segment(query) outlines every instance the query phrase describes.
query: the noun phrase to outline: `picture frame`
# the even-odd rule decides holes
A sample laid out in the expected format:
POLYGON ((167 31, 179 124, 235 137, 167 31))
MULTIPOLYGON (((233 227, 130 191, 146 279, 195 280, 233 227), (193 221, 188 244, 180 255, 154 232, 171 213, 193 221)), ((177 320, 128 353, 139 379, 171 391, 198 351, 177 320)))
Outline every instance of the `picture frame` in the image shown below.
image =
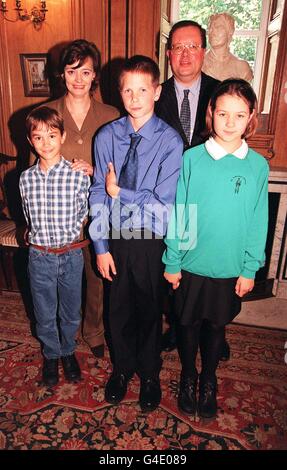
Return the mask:
POLYGON ((24 95, 27 97, 50 97, 50 92, 49 83, 46 72, 47 62, 48 58, 48 54, 42 53, 32 53, 26 54, 22 53, 24 54, 20 54, 20 59, 24 91, 24 95))

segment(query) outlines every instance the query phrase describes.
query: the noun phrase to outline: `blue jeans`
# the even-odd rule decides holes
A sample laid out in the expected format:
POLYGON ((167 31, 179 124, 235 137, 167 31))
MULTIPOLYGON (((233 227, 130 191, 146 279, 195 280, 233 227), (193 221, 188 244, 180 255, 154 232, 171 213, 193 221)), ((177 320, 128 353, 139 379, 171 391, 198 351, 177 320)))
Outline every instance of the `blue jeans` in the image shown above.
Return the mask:
POLYGON ((38 338, 42 343, 44 356, 48 359, 53 359, 72 354, 74 352, 76 344, 75 340, 77 332, 81 319, 81 296, 83 264, 83 255, 81 249, 72 250, 66 253, 59 255, 44 252, 30 246, 29 251, 29 261, 28 268, 36 322, 36 330, 38 338))

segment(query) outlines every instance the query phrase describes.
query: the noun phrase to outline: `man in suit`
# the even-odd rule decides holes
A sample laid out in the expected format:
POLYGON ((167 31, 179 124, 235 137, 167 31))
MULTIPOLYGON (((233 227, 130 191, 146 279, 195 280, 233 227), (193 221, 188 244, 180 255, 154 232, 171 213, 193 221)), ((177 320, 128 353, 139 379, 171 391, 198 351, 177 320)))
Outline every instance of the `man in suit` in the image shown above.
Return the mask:
POLYGON ((202 68, 206 46, 206 31, 196 22, 189 20, 185 20, 174 24, 170 32, 167 45, 167 54, 173 74, 173 76, 162 84, 162 91, 160 99, 156 104, 155 110, 157 115, 178 131, 184 141, 185 149, 198 145, 205 141, 201 134, 205 127, 205 117, 208 103, 212 93, 219 81, 203 73, 202 68), (189 139, 185 134, 180 118, 181 106, 184 97, 184 90, 189 89, 189 94, 188 98, 190 106, 191 116, 191 126, 189 139))
MULTIPOLYGON (((155 110, 156 114, 176 130, 182 137, 184 144, 184 150, 202 144, 205 140, 203 133, 205 126, 205 116, 209 100, 219 81, 203 73, 202 69, 206 47, 206 31, 196 21, 184 20, 174 24, 170 32, 167 44, 167 53, 173 76, 162 84, 162 90, 160 98, 156 103, 155 110)), ((170 292, 168 304, 168 320, 171 326, 163 336, 162 349, 166 351, 170 351, 176 348, 176 328, 172 305, 173 297, 170 292)), ((221 359, 228 360, 230 355, 229 344, 225 341, 223 347, 221 359)))

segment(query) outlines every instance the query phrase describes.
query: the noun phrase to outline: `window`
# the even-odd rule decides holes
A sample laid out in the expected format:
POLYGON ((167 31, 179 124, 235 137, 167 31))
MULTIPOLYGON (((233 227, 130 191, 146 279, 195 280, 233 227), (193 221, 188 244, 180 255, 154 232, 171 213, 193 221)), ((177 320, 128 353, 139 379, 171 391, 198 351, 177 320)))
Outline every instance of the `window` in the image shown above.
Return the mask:
POLYGON ((230 47, 232 53, 241 58, 248 61, 254 73, 253 86, 258 94, 261 77, 261 73, 267 32, 268 15, 270 6, 270 0, 242 0, 239 2, 236 0, 173 0, 172 15, 173 13, 172 23, 185 19, 191 19, 200 23, 203 27, 207 28, 209 18, 211 14, 226 12, 230 14, 235 18, 236 28, 230 47))

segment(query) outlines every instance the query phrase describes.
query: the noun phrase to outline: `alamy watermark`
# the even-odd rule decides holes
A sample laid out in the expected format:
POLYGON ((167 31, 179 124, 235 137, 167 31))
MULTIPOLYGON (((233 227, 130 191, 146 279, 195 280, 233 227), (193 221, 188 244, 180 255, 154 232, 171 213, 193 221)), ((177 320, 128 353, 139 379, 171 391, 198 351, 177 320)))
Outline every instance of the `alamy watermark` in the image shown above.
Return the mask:
POLYGON ((148 239, 150 231, 160 236, 166 236, 168 240, 178 240, 180 250, 191 250, 195 248, 197 243, 197 204, 191 204, 187 205, 179 204, 174 207, 172 205, 154 204, 145 204, 141 207, 135 204, 131 204, 123 205, 118 198, 111 207, 104 204, 94 204, 90 209, 90 215, 92 219, 89 230, 92 240, 106 239, 122 237, 128 239, 133 238, 138 238, 138 230, 142 228, 142 234, 141 238, 148 239))

